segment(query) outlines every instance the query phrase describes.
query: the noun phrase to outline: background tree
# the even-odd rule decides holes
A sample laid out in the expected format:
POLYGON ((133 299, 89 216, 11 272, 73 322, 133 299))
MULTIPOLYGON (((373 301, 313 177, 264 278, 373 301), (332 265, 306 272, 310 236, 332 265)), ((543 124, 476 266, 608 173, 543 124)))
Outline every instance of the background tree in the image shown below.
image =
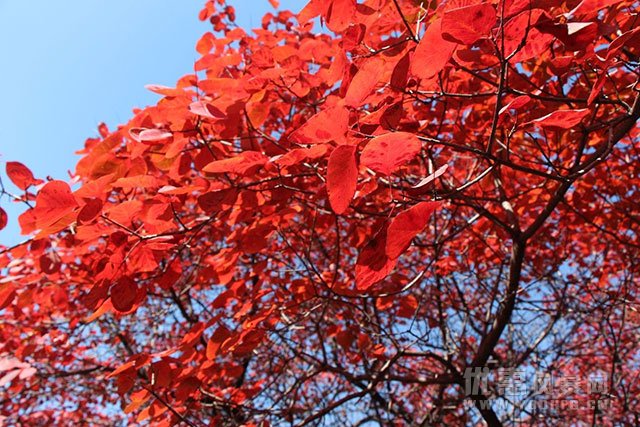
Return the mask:
POLYGON ((7 176, 22 192, 12 195, 3 185, 2 194, 29 207, 18 219, 29 241, 1 251, 0 412, 9 425, 111 425, 121 423, 204 425, 509 425, 520 419, 532 425, 638 425, 640 413, 638 371, 639 134, 636 123, 640 115, 638 2, 627 0, 531 0, 422 2, 413 0, 313 0, 297 14, 285 11, 265 15, 261 28, 249 33, 234 24, 234 8, 221 1, 208 1, 199 16, 214 27, 198 41, 196 69, 172 87, 150 86, 162 99, 113 131, 101 124, 99 138, 88 139, 71 182, 37 180, 21 163, 7 163, 7 176), (577 404, 531 409, 535 389, 513 394, 500 374, 516 370, 529 382, 550 376, 573 383, 551 398, 577 404), (468 374, 486 369, 490 376, 469 394, 468 374), (607 379, 603 389, 587 388, 585 383, 599 376, 607 379), (321 23, 328 31, 313 31, 321 23))

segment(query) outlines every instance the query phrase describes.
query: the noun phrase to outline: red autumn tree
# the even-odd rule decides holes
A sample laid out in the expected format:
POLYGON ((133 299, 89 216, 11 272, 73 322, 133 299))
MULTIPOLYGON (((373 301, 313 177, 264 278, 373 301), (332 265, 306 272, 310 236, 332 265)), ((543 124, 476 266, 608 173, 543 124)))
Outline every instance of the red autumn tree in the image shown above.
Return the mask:
POLYGON ((214 27, 198 41, 195 72, 180 79, 174 87, 148 86, 162 97, 156 105, 138 110, 129 122, 111 131, 101 124, 98 137, 87 140, 72 181, 40 181, 20 162, 7 163, 7 175, 20 192, 2 187, 3 203, 11 198, 28 208, 18 219, 28 242, 0 250, 0 414, 8 425, 111 425, 118 424, 256 426, 279 425, 510 425, 520 420, 529 425, 639 425, 640 227, 640 70, 640 19, 636 0, 509 0, 426 2, 415 0, 312 0, 297 14, 285 11, 265 15, 261 28, 249 32, 235 26, 233 6, 209 0, 199 16, 214 27))

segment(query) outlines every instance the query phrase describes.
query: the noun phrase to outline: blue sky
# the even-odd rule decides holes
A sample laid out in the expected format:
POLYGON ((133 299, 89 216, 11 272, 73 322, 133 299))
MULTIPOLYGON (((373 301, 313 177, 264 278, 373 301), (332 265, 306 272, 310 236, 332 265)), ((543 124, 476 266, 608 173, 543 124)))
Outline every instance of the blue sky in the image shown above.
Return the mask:
MULTIPOLYGON (((3 60, 0 69, 1 95, 0 102, 0 164, 5 186, 4 161, 19 161, 25 164, 40 178, 48 176, 65 180, 79 158, 73 153, 83 147, 85 138, 97 135, 97 124, 102 121, 113 127, 129 119, 132 108, 155 103, 159 97, 143 88, 147 84, 162 84, 171 86, 179 77, 193 71, 193 64, 198 56, 194 47, 197 40, 210 27, 196 18, 205 0, 91 0, 37 1, 0 0, 0 51, 3 60)), ((263 14, 273 9, 267 0, 227 0, 236 7, 238 23, 246 29, 259 27, 263 14)), ((0 232, 0 244, 11 245, 24 239, 19 234, 17 216, 23 210, 5 198, 0 199, 0 206, 9 213, 9 226, 0 232)), ((281 8, 298 11, 307 1, 281 1, 281 8)))

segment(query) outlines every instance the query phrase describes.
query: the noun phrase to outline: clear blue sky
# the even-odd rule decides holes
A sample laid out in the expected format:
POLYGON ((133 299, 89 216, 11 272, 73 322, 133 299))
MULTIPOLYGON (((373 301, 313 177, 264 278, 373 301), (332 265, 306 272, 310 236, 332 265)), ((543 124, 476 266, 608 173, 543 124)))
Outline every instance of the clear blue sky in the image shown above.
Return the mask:
MULTIPOLYGON (((38 178, 50 177, 68 179, 67 170, 73 170, 78 159, 74 152, 83 147, 85 138, 97 135, 96 125, 102 121, 113 127, 129 119, 132 108, 155 103, 159 97, 143 88, 147 84, 162 84, 170 86, 181 76, 193 71, 193 64, 198 56, 194 48, 197 40, 210 27, 196 18, 205 0, 76 0, 48 1, 0 0, 0 51, 3 60, 0 69, 0 164, 5 186, 4 162, 16 160, 26 164, 38 178)), ((246 29, 259 27, 263 14, 273 9, 267 0, 227 0, 236 7, 238 23, 246 29)), ((11 245, 24 239, 19 234, 17 216, 21 210, 5 197, 0 200, 0 205, 9 213, 9 226, 0 232, 0 244, 11 245)), ((307 1, 283 0, 280 7, 297 12, 307 1)))

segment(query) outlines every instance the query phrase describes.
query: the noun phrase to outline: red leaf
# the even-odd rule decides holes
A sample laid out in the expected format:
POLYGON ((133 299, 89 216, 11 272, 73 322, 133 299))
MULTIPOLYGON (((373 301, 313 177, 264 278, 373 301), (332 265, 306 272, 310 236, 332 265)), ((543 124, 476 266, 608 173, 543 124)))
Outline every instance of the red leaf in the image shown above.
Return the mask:
POLYGON ((54 252, 48 252, 40 256, 39 260, 40 270, 45 274, 49 275, 57 273, 60 269, 61 265, 61 261, 58 255, 54 252))
POLYGON ((215 358, 218 354, 223 343, 231 336, 231 331, 222 324, 214 333, 210 339, 207 343, 206 351, 206 355, 207 359, 211 360, 215 358))
POLYGON ((109 130, 106 124, 104 123, 100 123, 98 126, 98 130, 100 135, 102 138, 106 138, 109 134, 109 130))
POLYGON ((103 204, 101 200, 97 198, 89 199, 83 208, 78 213, 77 219, 80 224, 85 224, 90 222, 101 212, 103 204))
POLYGON ((10 371, 1 378, 0 379, 0 387, 3 387, 14 379, 20 374, 21 370, 17 369, 15 370, 10 371))
POLYGON ((272 157, 271 161, 278 165, 283 167, 296 165, 304 161, 313 160, 324 157, 330 147, 325 144, 320 145, 314 145, 309 148, 300 148, 291 150, 280 156, 272 157))
POLYGON ((439 202, 421 202, 397 215, 391 222, 388 228, 385 253, 391 259, 397 259, 409 246, 414 237, 425 227, 431 215, 440 204, 439 202))
POLYGON ((355 154, 356 150, 356 146, 343 145, 336 148, 331 154, 328 161, 327 176, 327 188, 330 204, 333 210, 337 214, 341 214, 348 208, 349 204, 355 193, 357 181, 358 171, 355 154))
POLYGON ((18 359, 14 358, 10 356, 5 356, 0 359, 0 372, 11 371, 9 370, 20 369, 30 366, 26 363, 22 362, 18 359))
POLYGON ((409 53, 407 53, 398 61, 393 70, 390 82, 392 88, 400 90, 404 90, 407 83, 409 69, 411 64, 411 57, 409 53))
POLYGON ((198 378, 194 377, 187 377, 179 382, 177 387, 175 390, 175 396, 178 401, 184 401, 191 395, 197 391, 200 386, 201 382, 198 378))
POLYGON ((123 312, 127 312, 131 310, 135 301, 137 294, 137 284, 131 278, 123 277, 111 288, 110 295, 113 307, 118 311, 123 312))
POLYGON ((640 27, 637 27, 625 33, 618 37, 609 45, 606 58, 607 63, 612 60, 618 55, 621 50, 625 47, 632 50, 632 51, 640 49, 640 27))
POLYGON ((35 215, 37 220, 38 227, 49 225, 54 223, 73 211, 78 205, 74 197, 68 184, 62 181, 51 181, 44 185, 38 193, 36 197, 35 215))
POLYGON ((324 0, 311 0, 297 15, 298 22, 301 24, 305 24, 312 19, 319 15, 323 15, 326 13, 329 3, 324 0))
POLYGON ((411 67, 411 73, 417 77, 423 79, 428 79, 433 77, 441 71, 448 62, 456 48, 456 44, 443 39, 441 31, 441 20, 437 19, 428 27, 415 50, 412 60, 411 67))
POLYGON ((172 185, 164 185, 156 191, 160 194, 179 195, 192 193, 200 189, 202 187, 195 186, 176 187, 172 185))
POLYGON ((472 44, 480 38, 488 35, 490 31, 496 23, 496 12, 493 6, 487 3, 482 3, 458 8, 446 11, 442 19, 442 34, 443 38, 449 41, 460 43, 468 45, 472 44))
POLYGON ((159 180, 155 177, 151 175, 136 175, 120 178, 118 179, 112 184, 114 188, 122 188, 126 190, 135 189, 148 188, 159 187, 159 180))
POLYGON ((590 110, 586 109, 581 109, 579 110, 558 110, 532 121, 526 124, 536 124, 546 129, 557 130, 567 130, 579 124, 583 118, 590 114, 590 110))
POLYGON ((210 163, 203 168, 203 172, 214 173, 229 173, 244 174, 255 167, 263 165, 267 162, 268 158, 261 153, 254 151, 245 151, 234 157, 215 161, 210 163))
POLYGON ((154 142, 173 137, 171 132, 159 129, 131 128, 129 133, 133 139, 139 142, 154 142))
POLYGON ((334 141, 340 144, 344 142, 349 123, 349 111, 342 107, 331 107, 318 113, 307 120, 304 125, 299 128, 290 135, 288 139, 304 144, 316 144, 334 141), (329 122, 332 126, 326 126, 329 122))
POLYGON ((344 99, 346 106, 359 107, 365 99, 371 94, 379 81, 380 71, 383 66, 383 61, 377 57, 373 57, 365 62, 360 68, 351 81, 344 99))
POLYGON ((604 65, 600 67, 604 70, 600 74, 597 81, 593 84, 591 92, 587 102, 591 105, 598 95, 606 82, 608 75, 607 69, 610 67, 612 62, 626 44, 635 45, 636 50, 640 44, 640 26, 634 29, 625 33, 618 37, 609 45, 604 65))
POLYGON ((600 74, 600 75, 592 87, 589 98, 588 97, 587 104, 590 106, 599 95, 606 82, 606 78, 608 75, 606 71, 605 71, 600 74))
POLYGON ((387 256, 385 251, 387 234, 386 226, 374 237, 365 246, 360 253, 357 261, 355 270, 356 278, 356 286, 358 290, 365 290, 386 277, 393 269, 396 263, 395 259, 391 259, 387 256))
POLYGON ((213 119, 220 119, 226 117, 225 113, 213 105, 202 101, 197 101, 190 104, 189 109, 194 114, 213 119))
POLYGON ((119 366, 114 370, 107 374, 105 378, 109 379, 117 376, 123 373, 128 371, 132 368, 140 368, 148 364, 150 360, 149 356, 145 354, 139 354, 133 356, 125 363, 119 366))
POLYGON ((538 21, 544 12, 540 9, 527 10, 512 18, 504 27, 504 55, 509 56, 518 50, 511 60, 514 63, 524 61, 537 56, 546 51, 549 45, 554 39, 552 35, 543 33, 529 25, 538 21))
POLYGON ((588 46, 593 44, 598 32, 598 25, 592 22, 580 22, 558 23, 550 19, 543 18, 537 23, 535 28, 542 33, 549 34, 561 41, 565 46, 568 51, 576 51, 583 50, 588 46))
POLYGON ((327 12, 327 25, 330 30, 336 33, 344 31, 352 22, 356 11, 356 7, 355 0, 333 0, 327 12))
POLYGON ((397 312, 398 316, 406 318, 411 318, 415 315, 417 310, 419 306, 419 303, 416 297, 410 294, 409 295, 403 296, 397 299, 398 310, 397 312))
POLYGON ((583 0, 569 14, 580 17, 587 15, 590 16, 596 15, 598 10, 607 7, 612 6, 621 2, 623 0, 583 0))
POLYGON ((35 368, 31 367, 27 367, 22 369, 19 375, 19 379, 26 379, 36 374, 37 370, 35 368))
POLYGON ((421 151, 421 141, 413 134, 405 132, 395 132, 376 137, 369 141, 362 152, 360 160, 363 165, 370 168, 375 171, 388 175, 394 172, 398 167, 411 160, 421 151))
POLYGON ((0 310, 2 310, 12 303, 16 295, 15 289, 15 285, 12 283, 6 283, 4 284, 0 284, 0 310))
POLYGON ((180 344, 190 346, 197 342, 200 338, 205 328, 204 323, 200 322, 195 323, 183 337, 180 344))
POLYGON ((501 108, 498 115, 502 115, 512 109, 517 111, 531 101, 531 98, 527 95, 522 95, 515 98, 501 108))
POLYGON ((169 97, 173 97, 178 96, 185 92, 181 89, 174 88, 162 85, 150 84, 145 86, 146 89, 158 94, 169 97))
POLYGON ((5 210, 0 207, 0 230, 4 229, 6 226, 8 222, 8 216, 5 210))
POLYGON ((232 206, 236 201, 238 193, 234 187, 229 189, 225 189, 208 192, 198 197, 197 201, 202 210, 208 213, 221 210, 225 207, 232 206))
POLYGON ((45 181, 39 179, 35 179, 33 173, 23 164, 19 162, 6 162, 6 172, 11 181, 19 188, 22 190, 26 190, 30 185, 37 185, 45 181))
POLYGON ((420 181, 420 182, 412 187, 414 189, 419 189, 427 185, 439 177, 444 174, 448 167, 448 164, 444 164, 444 165, 437 169, 436 171, 420 181))

